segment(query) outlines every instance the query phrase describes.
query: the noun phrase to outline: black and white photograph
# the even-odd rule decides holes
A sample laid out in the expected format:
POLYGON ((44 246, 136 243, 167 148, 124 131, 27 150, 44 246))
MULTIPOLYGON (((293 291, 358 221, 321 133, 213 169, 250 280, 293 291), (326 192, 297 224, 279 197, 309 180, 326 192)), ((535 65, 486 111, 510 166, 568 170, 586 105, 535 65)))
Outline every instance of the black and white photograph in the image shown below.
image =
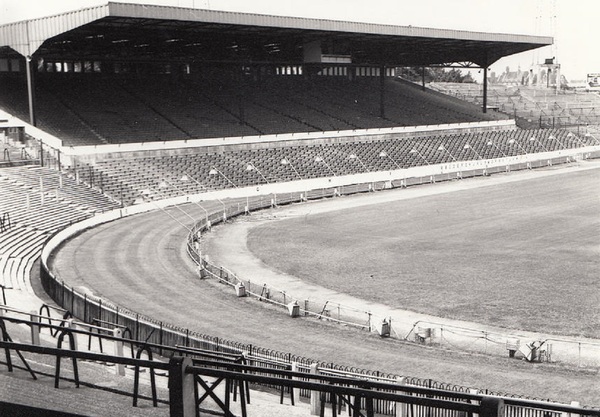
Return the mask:
POLYGON ((74 416, 145 417, 272 417, 285 416, 420 417, 600 417, 600 3, 595 0, 362 0, 252 0, 0 0, 0 417, 74 416))

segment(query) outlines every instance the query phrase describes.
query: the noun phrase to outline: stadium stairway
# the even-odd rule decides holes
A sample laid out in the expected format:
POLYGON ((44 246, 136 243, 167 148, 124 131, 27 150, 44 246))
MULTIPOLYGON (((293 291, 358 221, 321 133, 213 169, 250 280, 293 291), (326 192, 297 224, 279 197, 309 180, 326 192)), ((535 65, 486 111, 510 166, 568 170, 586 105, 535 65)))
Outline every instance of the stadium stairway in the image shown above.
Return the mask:
POLYGON ((4 219, 0 233, 0 270, 1 284, 8 288, 31 291, 29 272, 34 262, 39 256, 42 246, 51 234, 64 227, 100 212, 116 208, 118 204, 98 192, 82 184, 77 184, 75 180, 50 169, 37 166, 0 167, 0 215, 4 219))

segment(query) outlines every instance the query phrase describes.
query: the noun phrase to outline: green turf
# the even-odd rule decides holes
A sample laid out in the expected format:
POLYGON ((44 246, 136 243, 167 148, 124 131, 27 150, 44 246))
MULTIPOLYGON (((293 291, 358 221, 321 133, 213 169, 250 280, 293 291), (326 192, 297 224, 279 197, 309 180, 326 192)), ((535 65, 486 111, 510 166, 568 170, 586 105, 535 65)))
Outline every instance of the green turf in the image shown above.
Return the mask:
POLYGON ((420 198, 271 222, 252 229, 249 234, 249 246, 253 253, 271 267, 336 290, 391 306, 444 317, 472 321, 509 328, 578 336, 600 337, 600 170, 590 170, 420 198))

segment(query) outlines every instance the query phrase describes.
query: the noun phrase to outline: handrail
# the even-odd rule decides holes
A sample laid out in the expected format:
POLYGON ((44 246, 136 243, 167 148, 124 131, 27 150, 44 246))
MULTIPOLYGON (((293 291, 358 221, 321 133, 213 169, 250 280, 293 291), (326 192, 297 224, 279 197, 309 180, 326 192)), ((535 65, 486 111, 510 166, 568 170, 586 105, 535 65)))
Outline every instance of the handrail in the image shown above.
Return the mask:
MULTIPOLYGON (((173 334, 180 334, 186 337, 192 336, 190 332, 183 329, 178 328, 168 324, 167 331, 173 334)), ((227 349, 235 350, 239 350, 239 351, 247 349, 247 345, 244 345, 244 347, 239 346, 234 342, 222 340, 223 346, 227 347, 227 349)), ((145 326, 153 326, 157 329, 160 324, 161 331, 163 323, 161 321, 160 323, 145 316, 139 316, 144 322, 145 326)), ((215 343, 211 340, 209 340, 207 335, 195 333, 195 339, 203 343, 215 343)), ((507 164, 517 163, 518 157, 514 157, 512 158, 499 158, 499 161, 503 164, 507 164)), ((117 318, 119 316, 119 308, 111 304, 107 306, 103 304, 99 307, 103 309, 109 308, 106 311, 114 312, 116 307, 117 318)), ((129 318, 135 317, 137 324, 137 317, 138 317, 135 313, 125 309, 120 310, 125 313, 129 318)), ((52 274, 47 271, 45 272, 49 275, 49 279, 56 280, 56 278, 52 276, 52 274)), ((188 245, 188 252, 192 244, 191 239, 188 245)), ((157 345, 161 349, 168 349, 161 345, 157 345)), ((217 339, 217 346, 221 345, 220 344, 221 340, 217 339)), ((96 300, 97 301, 92 301, 97 305, 100 303, 96 300)), ((194 228, 193 231, 196 232, 199 228, 194 228)), ((72 288, 69 291, 76 294, 72 288)), ((278 355, 281 354, 278 352, 274 352, 278 355)), ((307 358, 302 358, 303 360, 307 358)), ((57 284, 60 286, 60 283, 57 284)))
MULTIPOLYGON (((477 413, 481 410, 480 405, 465 402, 451 401, 432 398, 415 396, 412 395, 370 390, 365 388, 360 388, 352 387, 355 381, 349 380, 344 381, 347 385, 335 385, 296 379, 280 378, 233 371, 229 371, 207 367, 193 366, 187 366, 184 373, 215 377, 218 377, 270 385, 279 385, 291 388, 299 388, 322 392, 326 392, 338 395, 351 395, 358 398, 380 399, 409 404, 421 405, 458 411, 463 411, 469 413, 477 413)), ((430 396, 436 395, 445 396, 452 392, 448 391, 435 392, 425 389, 430 396)), ((396 387, 398 391, 403 391, 408 387, 397 385, 396 387)), ((477 396, 481 401, 485 396, 477 396)), ((301 376, 306 377, 307 373, 301 376)), ((392 388, 391 384, 388 388, 392 388)))
POLYGON ((117 356, 97 353, 55 348, 39 346, 21 343, 0 341, 0 349, 12 349, 32 353, 72 358, 125 365, 145 367, 166 371, 169 369, 168 363, 158 361, 154 361, 117 356))
MULTIPOLYGON (((94 333, 89 331, 53 325, 27 320, 4 316, 0 316, 0 325, 5 321, 7 321, 18 324, 23 324, 48 328, 71 334, 78 334, 86 336, 100 337, 104 340, 110 341, 125 342, 130 343, 133 347, 133 345, 151 348, 160 351, 169 351, 174 353, 187 354, 194 354, 195 348, 182 348, 175 346, 163 345, 132 339, 126 339, 122 337, 118 337, 107 334, 102 334, 94 333)), ((225 357, 225 358, 233 356, 232 354, 224 353, 216 352, 212 352, 213 355, 217 357, 225 357)), ((198 349, 198 355, 203 355, 202 350, 198 349)), ((132 357, 134 356, 132 348, 132 357)), ((77 321, 75 324, 80 325, 77 321)))

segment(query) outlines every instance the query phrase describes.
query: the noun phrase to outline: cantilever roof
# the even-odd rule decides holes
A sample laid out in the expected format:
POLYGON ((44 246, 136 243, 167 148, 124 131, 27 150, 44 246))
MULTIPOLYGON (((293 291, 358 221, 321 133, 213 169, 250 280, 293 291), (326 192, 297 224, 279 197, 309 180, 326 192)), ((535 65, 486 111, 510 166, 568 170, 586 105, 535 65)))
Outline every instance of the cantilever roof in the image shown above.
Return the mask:
POLYGON ((25 56, 38 56, 48 58, 167 59, 217 60, 247 62, 301 62, 303 45, 318 39, 328 53, 352 56, 353 63, 399 65, 425 65, 458 62, 472 62, 484 67, 505 56, 552 44, 552 37, 475 32, 291 17, 275 16, 162 6, 110 2, 103 5, 47 17, 0 26, 0 47, 8 47, 25 56))

